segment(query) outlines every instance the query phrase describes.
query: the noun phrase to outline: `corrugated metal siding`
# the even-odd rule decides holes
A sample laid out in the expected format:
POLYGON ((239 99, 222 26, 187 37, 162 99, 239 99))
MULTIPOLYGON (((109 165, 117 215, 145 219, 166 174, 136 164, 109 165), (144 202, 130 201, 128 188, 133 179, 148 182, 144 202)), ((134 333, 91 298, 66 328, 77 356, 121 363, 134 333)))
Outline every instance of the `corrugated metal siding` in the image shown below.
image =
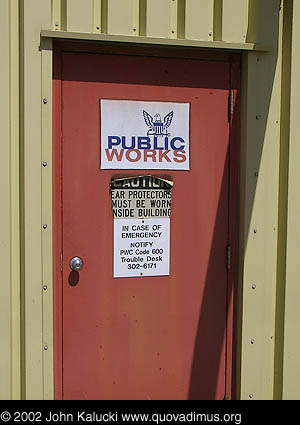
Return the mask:
MULTIPOLYGON (((258 57, 254 51, 244 63, 244 100, 243 119, 247 126, 242 138, 247 144, 248 171, 245 215, 268 229, 268 236, 261 236, 261 242, 254 242, 254 236, 245 234, 245 255, 242 273, 246 287, 243 304, 243 316, 242 397, 247 398, 254 391, 254 398, 271 397, 273 373, 273 334, 268 329, 270 324, 273 330, 275 276, 276 260, 284 265, 285 259, 276 257, 276 241, 278 233, 275 223, 277 216, 277 186, 278 154, 281 92, 290 100, 286 89, 281 90, 281 34, 277 35, 277 15, 280 9, 293 4, 291 0, 166 0, 42 0, 1 0, 0 5, 0 40, 3 65, 0 69, 1 155, 0 177, 2 201, 0 252, 3 264, 0 298, 0 323, 1 345, 0 372, 0 398, 20 398, 20 274, 23 282, 22 302, 25 308, 22 325, 25 335, 23 366, 25 393, 26 398, 52 398, 53 380, 51 366, 51 318, 50 303, 40 289, 47 272, 50 277, 51 271, 42 266, 42 257, 49 247, 41 236, 41 224, 46 210, 42 210, 42 187, 50 176, 42 177, 41 158, 47 151, 41 144, 41 134, 50 134, 51 116, 41 112, 41 96, 51 96, 42 92, 51 79, 51 53, 43 55, 40 45, 42 29, 97 34, 156 37, 173 41, 177 39, 212 41, 222 41, 230 43, 261 43, 271 47, 271 52, 258 57), (254 347, 247 344, 254 331, 258 333, 254 347), (22 237, 21 249, 24 266, 20 272, 20 233, 22 237), (21 150, 21 187, 19 181, 19 146, 21 150), (261 144, 263 154, 260 159, 254 147, 261 144), (253 290, 251 284, 261 284, 261 292, 253 290), (260 380, 265 382, 266 389, 258 383, 257 374, 261 372, 260 380), (258 257, 255 243, 265 251, 258 257), (253 183, 254 173, 258 168, 260 177, 253 183), (19 143, 19 109, 21 124, 21 143, 19 143), (263 274, 258 266, 267 263, 263 274), (19 55, 19 30, 20 28, 21 54, 19 55), (265 199, 270 199, 267 211, 265 207, 265 199), (19 211, 21 211, 21 231, 19 227, 19 211), (264 331, 270 340, 265 344, 264 331), (50 347, 44 353, 43 344, 50 347), (23 201, 20 207, 19 190, 23 201), (264 222, 269 217, 269 228, 264 222), (19 58, 21 73, 19 81, 19 58), (47 327, 42 322, 48 319, 47 327), (45 82, 41 79, 41 68, 45 82)), ((298 207, 297 182, 298 172, 295 159, 290 168, 289 213, 288 220, 286 301, 282 308, 285 312, 285 329, 283 393, 286 398, 297 397, 296 357, 289 353, 299 353, 299 344, 293 340, 297 330, 295 325, 299 317, 296 301, 298 260, 297 251, 299 236, 295 229, 298 207)), ((297 150, 298 126, 297 122, 298 102, 297 90, 293 90, 293 102, 291 106, 291 149, 297 150)), ((292 46, 292 56, 296 54, 299 41, 299 32, 294 24, 292 46)), ((292 60, 292 88, 296 87, 298 61, 292 60)), ((300 10, 294 1, 294 23, 299 18, 300 10)), ((281 237, 286 240, 286 233, 281 237)), ((46 284, 51 285, 51 278, 46 284)))
POLYGON ((248 41, 253 42, 254 33, 250 34, 247 27, 254 27, 248 20, 256 15, 250 11, 255 7, 255 2, 251 0, 121 0, 52 0, 52 9, 51 30, 64 30, 74 32, 97 33, 105 33, 115 35, 128 35, 170 38, 180 38, 194 40, 212 41, 214 40, 239 43, 248 41))
POLYGON ((9 51, 10 45, 6 42, 10 40, 9 29, 9 1, 5 0, 2 4, 0 16, 0 25, 1 29, 0 46, 2 58, 2 63, 0 69, 0 85, 1 97, 3 101, 0 106, 0 126, 1 148, 0 164, 1 170, 0 186, 1 194, 0 236, 0 251, 2 263, 1 279, 0 316, 1 353, 0 362, 0 371, 1 379, 7 385, 0 385, 0 399, 11 398, 11 331, 11 291, 10 287, 11 275, 11 250, 10 227, 10 145, 10 119, 8 106, 10 102, 9 83, 9 75, 10 71, 9 62, 9 51))
POLYGON ((24 237, 23 242, 24 255, 23 259, 25 264, 23 273, 24 285, 24 308, 25 340, 24 348, 26 373, 24 377, 25 395, 27 399, 38 399, 45 395, 44 390, 44 371, 43 324, 39 318, 43 317, 43 293, 42 289, 43 275, 42 254, 43 250, 42 241, 42 212, 41 208, 42 196, 42 181, 41 168, 42 154, 41 137, 43 137, 43 128, 41 108, 42 102, 42 51, 40 47, 40 29, 51 23, 51 0, 41 2, 37 0, 23 0, 23 6, 21 10, 21 16, 23 23, 21 35, 22 41, 22 67, 21 78, 23 85, 21 93, 22 99, 22 142, 24 151, 23 160, 24 174, 23 189, 24 193, 23 214, 24 237))
POLYGON ((0 7, 0 47, 1 55, 0 78, 0 141, 1 145, 0 168, 0 187, 1 199, 0 232, 1 281, 0 289, 0 345, 1 349, 0 362, 0 399, 18 399, 20 395, 20 268, 19 241, 20 237, 19 230, 19 98, 18 94, 19 90, 18 66, 19 62, 18 51, 18 5, 17 0, 2 0, 0 7))

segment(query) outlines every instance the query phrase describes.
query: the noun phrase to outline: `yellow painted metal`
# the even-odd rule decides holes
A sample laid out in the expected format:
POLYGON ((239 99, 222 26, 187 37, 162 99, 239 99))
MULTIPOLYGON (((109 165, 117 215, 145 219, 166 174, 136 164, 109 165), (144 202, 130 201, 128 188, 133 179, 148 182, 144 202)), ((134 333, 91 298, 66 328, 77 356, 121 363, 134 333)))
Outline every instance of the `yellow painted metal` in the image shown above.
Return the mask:
MULTIPOLYGON (((180 38, 191 40, 216 41, 223 41, 233 43, 255 42, 255 24, 258 10, 260 6, 259 0, 134 0, 84 0, 52 0, 51 30, 67 30, 71 32, 88 33, 106 33, 111 34, 156 37, 169 38, 173 39, 180 38)), ((264 3, 266 9, 272 7, 272 0, 268 0, 264 3)))
POLYGON ((170 6, 170 29, 171 27, 170 37, 171 39, 175 39, 177 38, 178 30, 177 26, 178 24, 178 0, 172 0, 170 6))
POLYGON ((106 34, 107 32, 108 11, 108 0, 101 0, 101 32, 106 34))
POLYGON ((12 366, 11 362, 12 350, 11 330, 12 326, 11 307, 11 239, 10 229, 11 225, 10 192, 10 186, 11 182, 10 173, 10 114, 9 110, 10 100, 10 93, 9 89, 10 73, 9 60, 10 54, 9 50, 10 46, 9 23, 9 0, 4 0, 1 5, 0 22, 1 33, 0 44, 2 59, 0 70, 0 90, 2 100, 0 106, 0 128, 1 140, 0 173, 1 209, 0 222, 0 253, 2 261, 1 280, 0 315, 0 334, 1 342, 0 371, 1 380, 0 387, 0 399, 10 399, 12 391, 12 366))
POLYGON ((93 41, 142 44, 168 46, 204 48, 240 51, 252 51, 265 52, 270 51, 270 47, 266 45, 262 45, 253 43, 230 43, 218 41, 206 41, 182 39, 176 39, 140 36, 138 37, 131 36, 102 34, 85 33, 81 33, 66 31, 61 31, 41 30, 41 36, 47 38, 68 39, 72 40, 93 41))
POLYGON ((299 385, 300 367, 299 359, 300 355, 299 331, 300 315, 299 302, 300 296, 299 273, 299 257, 300 235, 299 221, 300 213, 299 182, 299 160, 300 156, 299 135, 300 86, 299 76, 300 70, 300 57, 299 53, 300 39, 300 30, 299 26, 300 10, 300 3, 294 0, 293 7, 292 42, 291 49, 291 84, 290 117, 289 130, 290 134, 289 155, 288 190, 287 237, 286 268, 285 314, 284 319, 284 342, 283 365, 283 399, 300 399, 300 389, 299 385))
POLYGON ((222 8, 223 4, 223 0, 214 0, 214 20, 213 39, 216 41, 221 41, 222 39, 222 20, 223 10, 222 8))
POLYGON ((177 38, 182 39, 186 38, 185 37, 185 4, 186 6, 185 0, 177 0, 177 38))
POLYGON ((222 40, 230 42, 239 42, 241 43, 246 41, 248 22, 248 16, 249 0, 223 0, 222 13, 222 40))
POLYGON ((94 0, 93 5, 93 32, 95 33, 99 33, 99 35, 102 31, 102 4, 101 0, 94 0))
POLYGON ((206 40, 213 40, 214 26, 213 27, 214 19, 214 0, 205 0, 200 2, 197 0, 186 0, 185 23, 185 33, 187 39, 206 40))
POLYGON ((243 285, 242 306, 242 322, 240 335, 242 344, 241 353, 240 398, 245 399, 273 399, 274 367, 275 315, 277 255, 279 176, 280 145, 282 40, 282 12, 274 1, 271 8, 266 10, 261 4, 257 26, 258 32, 262 26, 269 29, 265 35, 267 42, 272 44, 272 52, 264 54, 249 53, 243 62, 243 87, 242 141, 243 145, 241 166, 243 199, 244 203, 241 210, 242 242, 240 252, 244 257, 240 262, 243 285))
POLYGON ((146 11, 146 35, 149 37, 154 37, 171 38, 172 30, 175 34, 175 28, 171 28, 171 6, 172 0, 147 0, 146 11))
POLYGON ((11 376, 12 380, 12 390, 11 395, 12 399, 19 399, 21 395, 21 360, 20 356, 21 352, 20 329, 20 307, 21 303, 20 296, 20 234, 19 230, 20 220, 20 194, 19 179, 20 175, 19 170, 20 165, 19 156, 20 152, 19 147, 19 51, 19 0, 11 0, 10 3, 10 184, 11 215, 10 219, 11 245, 11 316, 12 323, 11 334, 11 347, 12 351, 11 362, 12 372, 11 376))
POLYGON ((299 54, 300 34, 297 23, 300 17, 300 3, 290 0, 200 0, 53 0, 2 0, 0 15, 2 65, 0 69, 0 111, 1 155, 0 178, 2 206, 0 220, 0 253, 4 267, 1 274, 0 313, 1 356, 0 361, 0 398, 20 398, 20 363, 22 363, 23 396, 28 399, 53 398, 53 333, 52 276, 51 155, 52 102, 51 97, 52 63, 51 38, 63 38, 106 42, 154 44, 168 46, 238 50, 243 50, 242 78, 241 189, 240 249, 237 346, 241 347, 238 365, 237 385, 241 399, 300 398, 298 379, 300 375, 298 333, 299 314, 298 251, 300 237, 298 222, 300 207, 297 185, 299 177, 297 159, 300 155, 297 139, 298 134, 299 84, 300 63, 299 54), (20 248, 21 252, 22 298, 20 302, 20 248), (22 353, 20 357, 20 326, 22 330, 22 353), (19 56, 19 24, 21 31, 21 52, 19 56), (24 309, 20 324, 20 303, 24 309), (283 9, 287 17, 283 28, 283 9), (19 195, 22 206, 20 218, 19 195), (287 148, 290 138, 290 156, 287 148), (20 87, 19 82, 19 58, 20 62, 20 87))
POLYGON ((61 24, 62 22, 62 4, 61 0, 52 0, 52 9, 51 13, 52 17, 51 22, 51 28, 54 30, 61 30, 63 29, 61 24))
POLYGON ((0 399, 20 399, 20 272, 19 227, 19 133, 18 58, 18 0, 6 0, 1 3, 0 24, 1 31, 0 46, 2 57, 2 64, 0 68, 0 89, 1 93, 0 114, 1 149, 0 180, 1 204, 0 227, 0 256, 2 260, 0 306, 0 327, 1 343, 0 372, 1 379, 0 384, 0 399))
POLYGON ((23 255, 24 313, 24 395, 27 399, 44 399, 43 330, 42 253, 42 231, 50 231, 42 228, 42 219, 42 200, 41 196, 42 182, 42 160, 41 137, 42 133, 41 110, 43 104, 42 99, 42 80, 41 76, 42 60, 42 53, 40 47, 40 28, 51 26, 51 1, 28 0, 23 1, 21 17, 23 21, 22 42, 22 90, 22 123, 23 179, 24 202, 23 209, 23 228, 24 236, 22 249, 23 255))
POLYGON ((284 340, 284 324, 285 302, 286 261, 287 237, 287 217, 288 195, 288 181, 289 149, 290 127, 290 115, 291 67, 292 18, 293 14, 292 1, 285 0, 283 7, 284 18, 283 23, 283 43, 282 74, 282 93, 281 116, 281 141, 280 154, 279 197, 278 239, 278 253, 277 276, 276 316, 275 353, 274 388, 274 399, 278 400, 282 399, 283 387, 283 362, 284 340))
POLYGON ((52 39, 43 40, 42 51, 42 98, 47 100, 47 103, 42 105, 42 223, 47 223, 47 229, 43 229, 42 234, 42 275, 43 297, 43 363, 43 371, 44 399, 53 399, 54 395, 53 362, 53 268, 52 223, 52 39))
POLYGON ((68 0, 66 6, 67 6, 66 13, 67 29, 68 31, 85 32, 93 32, 93 19, 94 7, 93 0, 68 0))
POLYGON ((66 30, 66 10, 67 0, 50 0, 52 1, 51 20, 51 27, 52 29, 57 31, 66 30))
POLYGON ((140 0, 139 3, 139 35, 142 36, 146 36, 146 0, 140 0))
POLYGON ((139 35, 139 1, 135 0, 124 0, 121 2, 117 0, 108 0, 107 21, 107 30, 109 34, 139 35))
POLYGON ((133 35, 138 34, 140 35, 140 13, 141 15, 140 6, 140 0, 132 0, 133 16, 132 29, 132 33, 133 35))

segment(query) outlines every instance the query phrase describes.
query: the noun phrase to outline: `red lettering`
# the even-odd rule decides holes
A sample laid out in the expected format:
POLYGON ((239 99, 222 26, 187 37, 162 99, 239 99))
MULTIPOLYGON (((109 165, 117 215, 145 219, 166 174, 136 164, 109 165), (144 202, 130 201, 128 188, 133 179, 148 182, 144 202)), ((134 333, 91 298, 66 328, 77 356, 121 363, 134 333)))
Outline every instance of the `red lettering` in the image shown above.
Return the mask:
POLYGON ((117 149, 113 149, 110 151, 109 149, 105 149, 106 154, 107 158, 108 161, 112 161, 114 158, 115 157, 117 161, 121 162, 124 153, 124 149, 121 149, 119 152, 117 149))
POLYGON ((156 162, 156 151, 154 150, 144 150, 144 162, 148 162, 147 161, 148 158, 152 158, 152 162, 156 162))
POLYGON ((137 149, 129 149, 128 151, 127 149, 125 156, 126 154, 126 159, 131 162, 136 162, 140 160, 141 158, 141 152, 137 149), (133 151, 136 155, 135 159, 130 156, 133 151))
POLYGON ((168 154, 170 151, 171 150, 167 150, 163 152, 164 151, 159 150, 159 162, 162 162, 163 158, 168 162, 171 162, 171 160, 168 156, 168 154))
POLYGON ((174 153, 174 162, 181 163, 181 162, 185 162, 186 160, 186 154, 185 156, 186 152, 183 150, 175 150, 174 153))

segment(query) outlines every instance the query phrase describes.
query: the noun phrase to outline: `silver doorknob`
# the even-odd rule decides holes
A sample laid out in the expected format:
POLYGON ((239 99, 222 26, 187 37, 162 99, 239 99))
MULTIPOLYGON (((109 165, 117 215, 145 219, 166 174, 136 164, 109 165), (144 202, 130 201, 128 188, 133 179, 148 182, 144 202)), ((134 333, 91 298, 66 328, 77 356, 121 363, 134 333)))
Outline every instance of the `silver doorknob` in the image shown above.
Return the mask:
POLYGON ((83 260, 79 257, 73 257, 70 261, 70 263, 69 264, 71 269, 75 271, 80 271, 83 267, 83 260))

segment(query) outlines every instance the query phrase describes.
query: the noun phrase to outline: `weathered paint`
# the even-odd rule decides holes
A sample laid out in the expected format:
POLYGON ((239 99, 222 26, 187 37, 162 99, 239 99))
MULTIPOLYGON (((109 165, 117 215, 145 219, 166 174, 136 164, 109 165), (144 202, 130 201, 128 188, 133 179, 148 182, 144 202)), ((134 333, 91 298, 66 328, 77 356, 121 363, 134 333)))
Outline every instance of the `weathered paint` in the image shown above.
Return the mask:
POLYGON ((20 332, 22 336, 22 359, 23 397, 30 398, 52 397, 51 342, 47 354, 42 350, 44 339, 51 341, 52 309, 48 296, 42 292, 43 277, 47 278, 51 289, 51 273, 44 268, 45 261, 41 253, 49 253, 52 240, 42 237, 42 214, 50 200, 40 190, 51 192, 51 172, 44 178, 41 163, 42 152, 50 151, 41 140, 42 129, 50 128, 51 110, 42 113, 42 87, 48 87, 51 74, 51 50, 45 51, 45 55, 39 50, 41 30, 68 31, 79 39, 94 36, 105 36, 107 40, 139 41, 138 36, 143 36, 151 43, 191 45, 199 47, 220 47, 254 50, 263 45, 270 47, 270 53, 261 53, 259 62, 256 53, 244 53, 242 113, 242 164, 241 209, 240 277, 240 291, 238 301, 239 341, 242 353, 239 362, 241 373, 237 372, 237 386, 241 388, 241 396, 247 399, 253 390, 253 398, 272 398, 273 391, 276 397, 298 398, 297 362, 299 347, 296 336, 299 311, 296 304, 299 236, 297 232, 298 203, 297 184, 299 174, 296 162, 297 154, 297 117, 299 110, 297 78, 299 57, 297 52, 300 36, 297 25, 293 24, 291 96, 291 115, 280 116, 281 90, 286 97, 287 66, 281 77, 282 50, 287 56, 290 44, 286 37, 282 37, 282 9, 294 6, 292 19, 295 23, 299 17, 299 5, 291 0, 267 0, 262 3, 257 0, 203 1, 203 10, 192 0, 164 1, 164 28, 149 5, 152 0, 126 2, 132 13, 127 12, 126 24, 119 32, 118 23, 122 15, 110 0, 86 1, 83 11, 81 2, 73 0, 44 0, 42 6, 39 0, 3 0, 1 4, 1 52, 4 59, 1 69, 1 164, 0 171, 3 207, 0 224, 1 234, 0 255, 4 262, 0 302, 2 347, 0 398, 20 398, 20 332), (292 154, 288 162, 286 144, 283 150, 283 142, 290 137, 292 154), (20 86, 19 81, 18 17, 20 25, 20 86), (252 95, 260 81, 264 83, 255 100, 252 95), (282 193, 288 189, 288 200, 279 195, 279 177, 282 193), (263 112, 256 121, 257 105, 262 106, 263 112), (287 239, 284 224, 288 202, 287 239), (254 366, 262 361, 260 378, 254 366), (278 330, 280 317, 284 317, 284 329, 278 330), (20 105, 20 146, 19 141, 18 121, 19 101, 20 105), (286 300, 281 301, 286 278, 286 300), (255 234, 250 232, 254 224, 260 230, 255 234), (254 333, 257 344, 248 343, 254 333), (22 281, 22 299, 20 303, 20 277, 22 281), (277 250, 278 216, 280 233, 277 250), (285 270, 285 243, 287 254, 286 275, 285 270), (284 184, 284 173, 288 173, 289 179, 284 184), (19 209, 19 171, 21 176, 19 209), (22 308, 22 319, 20 327, 20 304, 22 308), (19 250, 19 237, 23 241, 19 250), (121 34, 109 34, 112 30, 121 34), (19 168, 19 145, 21 161, 19 168), (280 9, 279 20, 275 19, 280 9), (257 285, 254 291, 251 284, 257 285), (282 126, 288 126, 288 132, 282 126), (21 214, 19 228, 19 210, 21 214))
MULTIPOLYGON (((231 136, 231 158, 228 154, 229 144, 228 99, 231 77, 230 55, 224 62, 158 58, 151 58, 149 49, 146 58, 142 56, 91 55, 71 53, 63 53, 62 90, 63 115, 62 122, 63 133, 53 143, 62 143, 63 263, 63 336, 63 398, 121 398, 146 399, 187 398, 224 399, 226 378, 230 378, 231 363, 226 365, 232 332, 232 315, 227 313, 227 299, 233 299, 233 281, 228 279, 225 257, 229 232, 234 242, 236 222, 232 223, 234 229, 229 229, 229 207, 234 211, 236 205, 229 205, 237 198, 229 195, 229 187, 236 188, 237 172, 236 140, 231 136), (98 149, 99 115, 98 98, 128 99, 130 95, 140 100, 151 99, 191 103, 190 127, 191 139, 191 150, 201 165, 179 174, 175 171, 167 170, 174 183, 176 207, 171 219, 172 260, 170 276, 162 276, 114 280, 112 276, 112 217, 110 209, 111 201, 107 188, 114 171, 108 170, 94 174, 99 167, 98 149), (69 284, 71 278, 69 261, 77 252, 87 264, 80 273, 78 285, 69 284), (210 141, 209 147, 198 141, 196 136, 201 130, 210 141), (76 183, 76 196, 69 190, 76 183), (190 250, 182 250, 182 246, 191 246, 190 250), (79 86, 72 83, 79 80, 83 82, 79 86), (230 174, 232 178, 232 186, 228 186, 230 174), (88 193, 100 193, 95 198, 88 193), (142 69, 142 77, 136 87, 142 69), (76 102, 81 99, 81 108, 76 102), (202 238, 195 238, 197 232, 202 238)), ((235 93, 239 87, 237 71, 233 82, 235 93)), ((54 283, 57 291, 61 288, 61 278, 54 283)), ((61 311, 56 309, 56 314, 61 315, 61 311)))

